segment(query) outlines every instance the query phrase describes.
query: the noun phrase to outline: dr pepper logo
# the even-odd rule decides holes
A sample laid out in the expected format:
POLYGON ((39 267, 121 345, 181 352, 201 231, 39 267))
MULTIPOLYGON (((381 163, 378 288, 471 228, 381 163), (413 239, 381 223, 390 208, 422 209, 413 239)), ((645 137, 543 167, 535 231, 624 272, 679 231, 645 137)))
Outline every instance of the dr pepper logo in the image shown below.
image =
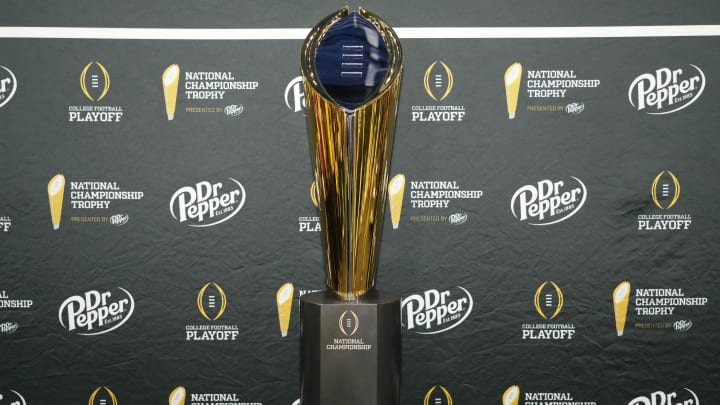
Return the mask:
POLYGON ((108 333, 118 328, 128 321, 134 311, 134 297, 124 288, 118 287, 114 289, 105 291, 93 290, 67 298, 61 305, 58 312, 58 317, 61 325, 70 332, 88 336, 108 333))
POLYGON ((244 187, 240 182, 232 178, 217 182, 201 181, 192 186, 183 186, 172 195, 169 206, 170 212, 174 219, 191 227, 210 227, 224 222, 235 216, 242 208, 245 202, 246 194, 244 187))
POLYGON ((513 216, 520 221, 531 225, 542 226, 555 224, 563 221, 575 215, 583 206, 587 198, 587 188, 579 178, 572 176, 565 180, 554 181, 549 179, 541 180, 535 183, 522 186, 513 194, 510 207, 513 216))
POLYGON ((11 70, 4 66, 0 66, 0 107, 2 107, 10 101, 13 97, 17 89, 17 80, 15 76, 11 70))
POLYGON ((696 65, 690 64, 686 67, 673 69, 664 67, 648 73, 643 73, 633 80, 628 91, 628 97, 630 104, 638 110, 651 115, 663 115, 679 111, 687 107, 696 101, 704 91, 706 81, 703 71, 696 65))

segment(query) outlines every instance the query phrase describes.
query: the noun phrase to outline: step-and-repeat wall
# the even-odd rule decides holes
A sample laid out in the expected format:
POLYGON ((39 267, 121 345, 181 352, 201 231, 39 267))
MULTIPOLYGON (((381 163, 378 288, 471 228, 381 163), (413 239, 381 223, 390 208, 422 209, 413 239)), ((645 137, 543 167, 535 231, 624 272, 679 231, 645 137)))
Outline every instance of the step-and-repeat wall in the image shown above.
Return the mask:
MULTIPOLYGON (((378 283, 379 290, 403 297, 403 405, 502 404, 517 395, 522 405, 700 405, 720 399, 718 292, 718 183, 720 42, 717 36, 618 37, 599 27, 585 38, 560 38, 563 32, 516 31, 521 38, 441 31, 436 38, 403 37, 404 72, 390 176, 405 175, 404 188, 390 197, 401 217, 393 221, 387 208, 378 283)), ((186 389, 185 405, 293 405, 299 398, 298 297, 324 287, 319 223, 315 206, 298 60, 301 40, 281 31, 259 31, 253 40, 123 39, 62 38, 9 38, 7 29, 0 44, 0 404, 165 404, 178 386, 186 389), (289 325, 280 321, 283 311, 291 313, 289 325)), ((52 4, 10 2, 0 21, 5 26, 71 26, 225 28, 308 28, 342 4, 180 3, 165 1, 152 4, 94 4, 83 11, 52 4)), ((555 2, 494 6, 471 3, 443 5, 422 1, 408 10, 399 4, 366 4, 396 27, 641 25, 712 24, 718 6, 691 11, 657 2, 653 9, 609 1, 605 10, 555 2)))

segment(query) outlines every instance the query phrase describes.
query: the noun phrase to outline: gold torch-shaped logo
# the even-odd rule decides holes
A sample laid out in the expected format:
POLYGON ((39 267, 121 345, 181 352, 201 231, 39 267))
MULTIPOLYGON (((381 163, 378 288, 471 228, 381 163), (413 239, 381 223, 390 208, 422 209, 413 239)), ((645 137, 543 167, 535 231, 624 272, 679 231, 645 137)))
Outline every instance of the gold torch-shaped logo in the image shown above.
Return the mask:
POLYGON ((172 64, 166 68, 162 75, 162 80, 167 118, 169 120, 173 120, 175 114, 179 80, 180 76, 180 67, 176 64, 172 64))
POLYGON ((372 290, 374 286, 387 190, 389 164, 391 158, 402 68, 402 51, 396 34, 385 22, 375 15, 361 8, 356 12, 345 7, 330 15, 313 28, 303 44, 301 52, 301 69, 305 90, 308 129, 311 157, 316 182, 327 283, 328 288, 344 299, 354 299, 372 290))
POLYGON ((278 314, 279 324, 282 338, 287 336, 290 322, 292 307, 292 301, 294 293, 294 288, 293 284, 288 282, 282 285, 278 290, 276 294, 276 298, 278 314))
POLYGON ((48 182, 48 195, 52 222, 54 230, 59 230, 62 213, 64 189, 65 187, 65 177, 61 174, 57 174, 48 182))
POLYGON ((169 405, 185 405, 186 390, 183 386, 178 386, 170 393, 169 398, 169 405))
POLYGON ((631 287, 630 282, 624 281, 617 286, 613 292, 613 302, 617 336, 623 336, 625 326, 631 287))
POLYGON ((514 385, 507 388, 502 397, 502 405, 518 405, 520 396, 520 389, 518 385, 514 385))
POLYGON ((389 203, 391 211, 391 221, 394 229, 398 229, 401 215, 403 198, 405 186, 405 176, 402 174, 397 174, 390 180, 388 193, 389 195, 389 203))
POLYGON ((510 120, 515 118, 522 75, 522 65, 519 63, 514 63, 509 66, 505 73, 504 78, 506 97, 508 116, 510 120))

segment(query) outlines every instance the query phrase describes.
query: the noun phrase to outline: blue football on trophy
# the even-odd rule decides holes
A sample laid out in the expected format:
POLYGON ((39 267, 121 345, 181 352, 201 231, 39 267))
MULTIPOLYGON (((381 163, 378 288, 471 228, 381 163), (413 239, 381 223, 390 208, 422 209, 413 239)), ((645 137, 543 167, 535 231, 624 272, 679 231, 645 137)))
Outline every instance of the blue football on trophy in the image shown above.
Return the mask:
POLYGON ((386 75, 388 66, 388 52, 384 41, 380 33, 372 23, 356 12, 351 12, 331 26, 318 46, 315 63, 319 81, 334 101, 348 109, 354 109, 370 100, 381 86, 386 75))

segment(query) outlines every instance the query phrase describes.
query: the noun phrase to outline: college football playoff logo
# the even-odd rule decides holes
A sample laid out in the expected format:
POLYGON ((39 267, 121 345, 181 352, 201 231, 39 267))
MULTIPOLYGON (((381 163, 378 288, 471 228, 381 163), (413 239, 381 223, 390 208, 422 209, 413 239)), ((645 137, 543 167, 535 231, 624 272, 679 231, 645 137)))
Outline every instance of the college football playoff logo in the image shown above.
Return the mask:
POLYGON ((88 401, 88 405, 118 405, 118 401, 116 396, 108 387, 104 386, 98 386, 92 393, 88 401))
POLYGON ((341 315, 339 319, 339 327, 341 332, 346 336, 353 336, 357 331, 359 327, 359 319, 357 315, 354 311, 350 310, 345 310, 341 315))
POLYGON ((227 300, 224 290, 215 282, 211 282, 204 285, 199 292, 197 296, 197 306, 199 311, 204 318, 210 321, 214 321, 220 318, 226 310, 227 300))
POLYGON ((110 87, 110 77, 108 71, 100 62, 92 61, 87 64, 82 70, 80 78, 80 84, 83 94, 90 100, 94 102, 100 102, 107 94, 110 87))
POLYGON ((436 385, 429 390, 426 394, 424 400, 424 405, 452 405, 453 401, 452 397, 448 390, 442 385, 436 385))
POLYGON ((454 82, 453 74, 449 67, 442 61, 434 61, 427 69, 424 76, 424 87, 427 94, 435 101, 442 101, 451 93, 454 82))
POLYGON ((676 203, 680 195, 680 191, 681 189, 679 181, 675 175, 670 170, 662 170, 656 177, 653 182, 651 191, 652 199, 656 206, 664 210, 672 208, 676 203))
POLYGON ((534 298, 534 303, 536 310, 541 317, 546 320, 552 320, 561 312, 564 302, 564 296, 561 290, 557 284, 551 281, 546 281, 537 289, 534 298), (553 287, 552 289, 548 288, 546 290, 548 283, 553 287))

